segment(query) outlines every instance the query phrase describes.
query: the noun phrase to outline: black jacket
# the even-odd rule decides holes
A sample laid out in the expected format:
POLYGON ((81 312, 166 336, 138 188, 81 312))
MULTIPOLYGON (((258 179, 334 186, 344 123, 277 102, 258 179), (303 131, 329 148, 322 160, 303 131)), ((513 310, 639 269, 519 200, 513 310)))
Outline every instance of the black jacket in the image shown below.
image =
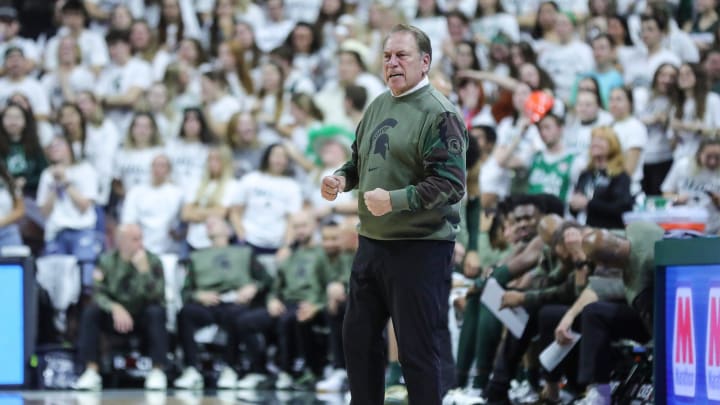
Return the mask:
MULTIPOLYGON (((586 209, 587 217, 586 225, 593 227, 611 229, 620 229, 624 228, 622 213, 632 210, 633 206, 633 198, 630 191, 631 178, 624 172, 612 177, 608 177, 605 172, 585 169, 580 175, 574 192, 582 194, 590 199, 586 209)), ((578 212, 571 211, 576 216, 578 212)))

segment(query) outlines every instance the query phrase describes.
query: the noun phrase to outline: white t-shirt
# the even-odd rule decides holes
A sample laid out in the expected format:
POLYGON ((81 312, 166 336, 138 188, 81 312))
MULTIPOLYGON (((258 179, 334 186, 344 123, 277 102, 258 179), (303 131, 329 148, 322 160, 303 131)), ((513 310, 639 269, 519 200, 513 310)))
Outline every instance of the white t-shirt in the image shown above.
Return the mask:
POLYGON ((447 24, 445 16, 433 16, 431 17, 425 17, 415 18, 412 23, 415 26, 419 28, 428 35, 430 39, 433 59, 438 60, 442 57, 443 52, 442 45, 443 42, 448 36, 447 24))
POLYGON ((636 47, 633 52, 623 53, 618 54, 623 58, 618 60, 623 67, 625 85, 636 87, 638 86, 650 88, 655 71, 664 63, 669 63, 677 67, 681 64, 680 58, 674 53, 666 49, 662 49, 654 54, 650 56, 645 48, 636 47))
POLYGON ((14 205, 14 201, 12 192, 4 181, 0 180, 0 220, 6 217, 12 212, 14 205))
MULTIPOLYGON (((85 28, 79 35, 78 42, 82 57, 82 63, 87 66, 106 66, 109 62, 109 53, 105 39, 99 34, 85 28)), ((60 39, 66 36, 71 32, 65 27, 61 27, 56 35, 48 41, 45 49, 44 58, 44 66, 46 71, 52 71, 56 69, 58 64, 58 48, 60 39)))
POLYGON ((512 117, 506 117, 501 120, 496 129, 497 135, 497 146, 505 146, 510 145, 517 136, 522 136, 522 139, 515 150, 513 155, 523 162, 529 164, 534 154, 535 153, 546 148, 540 137, 538 129, 536 125, 529 125, 524 136, 520 132, 519 128, 516 126, 512 117))
MULTIPOLYGON (((676 131, 675 135, 678 141, 673 152, 673 158, 676 160, 689 156, 694 156, 702 139, 703 135, 694 132, 682 131, 676 131)), ((720 128, 720 96, 710 91, 706 96, 705 111, 702 120, 704 126, 710 128, 720 128)), ((694 98, 688 98, 683 105, 682 121, 696 121, 696 104, 694 98)), ((676 115, 674 109, 669 113, 673 117, 676 115)))
POLYGON ((482 165, 479 178, 480 191, 483 195, 484 193, 497 195, 499 201, 503 199, 509 194, 512 180, 512 172, 499 166, 492 154, 482 165))
POLYGON ((599 110, 596 121, 587 125, 583 124, 577 119, 571 122, 564 127, 563 141, 566 148, 583 157, 587 157, 588 156, 591 139, 591 133, 593 129, 597 127, 611 125, 613 121, 612 115, 606 111, 602 110, 599 110))
POLYGON ((246 232, 246 240, 252 245, 269 248, 279 248, 282 244, 286 229, 288 215, 299 211, 302 206, 302 194, 300 184, 295 180, 288 177, 273 176, 262 172, 251 172, 244 176, 240 181, 234 204, 244 206, 245 210, 242 221, 246 232))
MULTIPOLYGON (((251 2, 245 2, 248 3, 247 7, 245 11, 236 13, 236 17, 237 21, 245 22, 249 24, 253 27, 253 31, 257 32, 258 29, 264 25, 265 20, 265 16, 262 9, 257 5, 251 2)), ((287 4, 284 6, 287 7, 287 4)))
POLYGON ((38 80, 30 76, 25 76, 21 81, 13 81, 8 77, 0 78, 0 102, 5 103, 14 93, 20 93, 27 97, 35 115, 42 115, 49 116, 51 112, 50 104, 48 96, 45 90, 38 80))
POLYGON ((551 77, 555 85, 555 94, 562 100, 568 102, 572 87, 580 74, 594 70, 595 66, 592 50, 590 46, 585 43, 574 40, 565 45, 555 45, 544 51, 538 58, 538 65, 544 69, 551 77))
POLYGON ((275 22, 267 20, 263 26, 256 29, 256 44, 260 50, 266 53, 279 46, 284 42, 296 24, 291 20, 287 19, 279 22, 275 22))
POLYGON ((520 32, 517 20, 513 15, 506 13, 499 13, 497 14, 481 17, 473 21, 471 25, 471 29, 473 33, 482 35, 486 40, 490 41, 502 31, 506 35, 514 42, 520 41, 520 32))
POLYGON ((208 153, 208 146, 199 142, 191 143, 178 139, 168 143, 165 149, 172 166, 172 181, 180 187, 184 191, 194 194, 205 170, 208 153))
POLYGON ((292 21, 301 21, 313 24, 317 19, 322 2, 322 0, 286 0, 283 2, 285 15, 292 21))
MULTIPOLYGON (((152 83, 152 68, 149 63, 136 57, 132 57, 122 66, 114 64, 108 65, 101 73, 98 80, 96 93, 101 96, 118 96, 126 94, 131 88, 139 88, 146 91, 152 83)), ((127 129, 133 112, 128 108, 114 109, 107 109, 107 117, 110 118, 121 131, 127 129)))
POLYGON ((321 180, 326 176, 332 175, 340 167, 325 169, 320 172, 316 170, 309 173, 304 180, 303 187, 303 191, 304 199, 314 208, 332 207, 352 201, 354 197, 352 192, 345 192, 339 193, 334 201, 325 200, 321 195, 321 180))
POLYGON ((706 169, 698 168, 693 157, 687 157, 674 162, 668 174, 662 184, 661 189, 662 193, 675 193, 689 196, 688 205, 702 206, 707 209, 709 216, 706 232, 711 233, 717 233, 720 228, 720 210, 713 204, 711 199, 705 192, 720 193, 720 171, 711 172, 706 169))
MULTIPOLYGON (((85 156, 87 160, 95 169, 99 178, 99 189, 96 201, 99 205, 107 205, 111 189, 111 183, 113 176, 113 165, 118 148, 118 133, 109 121, 105 121, 106 125, 99 127, 95 127, 89 124, 87 127, 85 147, 85 156)), ((74 143, 73 148, 76 157, 81 156, 81 146, 74 143)))
MULTIPOLYGON (((95 84, 95 76, 88 68, 82 65, 78 65, 72 69, 69 78, 69 88, 76 94, 83 91, 92 90, 95 84)), ((62 91, 60 77, 56 70, 45 74, 41 79, 41 83, 54 109, 58 109, 65 100, 62 91)))
MULTIPOLYGON (((654 164, 668 161, 672 159, 672 150, 668 128, 667 126, 661 123, 656 123, 647 126, 648 140, 644 150, 644 164, 654 164)), ((642 121, 649 119, 660 113, 664 113, 669 114, 672 106, 671 101, 665 96, 660 96, 650 97, 650 91, 645 88, 642 87, 634 89, 633 94, 635 105, 635 116, 642 121)))
POLYGON ((131 188, 125 197, 121 219, 121 223, 125 224, 132 223, 139 224, 143 232, 143 245, 154 254, 161 254, 169 252, 174 244, 169 232, 174 224, 178 219, 183 200, 183 192, 179 187, 171 183, 166 182, 159 186, 147 185, 139 185, 131 188))
POLYGON ((223 123, 227 123, 233 114, 242 110, 242 106, 236 98, 228 94, 209 105, 209 113, 213 122, 223 123))
POLYGON ((121 182, 126 191, 133 187, 142 184, 150 184, 152 176, 152 162, 156 156, 164 152, 163 148, 159 147, 153 147, 144 149, 131 149, 123 148, 117 151, 114 164, 113 177, 121 182))
POLYGON ((632 115, 624 120, 614 122, 612 127, 616 134, 620 143, 623 153, 627 153, 629 149, 637 148, 641 150, 640 156, 634 172, 631 177, 631 192, 633 195, 641 191, 641 182, 643 178, 644 150, 648 142, 648 135, 646 126, 639 120, 632 115))
MULTIPOLYGON (((186 239, 188 243, 195 249, 203 249, 211 246, 211 241, 208 236, 205 222, 193 222, 188 225, 188 231, 186 239)), ((213 196, 220 183, 216 181, 211 181, 205 189, 202 198, 197 199, 196 193, 190 195, 183 191, 186 198, 186 203, 196 203, 200 206, 207 206, 207 200, 213 196)), ((234 196, 237 194, 237 181, 231 179, 226 182, 222 191, 220 202, 221 206, 226 207, 230 207, 233 203, 234 196)))
MULTIPOLYGON (((95 226, 97 218, 95 210, 92 205, 82 212, 75 206, 66 190, 57 195, 51 212, 45 223, 45 241, 53 240, 56 234, 63 229, 91 229, 95 226)), ((66 178, 81 195, 95 202, 98 190, 98 177, 94 168, 89 163, 82 161, 66 168, 66 178)), ((42 172, 40 177, 37 194, 37 201, 40 206, 44 205, 51 193, 56 193, 54 186, 55 182, 49 167, 42 172)))

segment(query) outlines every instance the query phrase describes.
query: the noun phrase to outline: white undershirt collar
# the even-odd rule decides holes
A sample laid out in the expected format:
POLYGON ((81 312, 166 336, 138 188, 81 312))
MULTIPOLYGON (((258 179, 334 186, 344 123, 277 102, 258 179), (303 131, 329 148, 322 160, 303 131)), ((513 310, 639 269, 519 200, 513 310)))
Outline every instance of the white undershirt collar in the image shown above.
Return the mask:
POLYGON ((393 95, 392 91, 390 91, 390 93, 393 97, 397 98, 406 96, 417 91, 423 87, 429 85, 429 80, 426 74, 421 81, 419 83, 409 90, 399 95, 393 95))

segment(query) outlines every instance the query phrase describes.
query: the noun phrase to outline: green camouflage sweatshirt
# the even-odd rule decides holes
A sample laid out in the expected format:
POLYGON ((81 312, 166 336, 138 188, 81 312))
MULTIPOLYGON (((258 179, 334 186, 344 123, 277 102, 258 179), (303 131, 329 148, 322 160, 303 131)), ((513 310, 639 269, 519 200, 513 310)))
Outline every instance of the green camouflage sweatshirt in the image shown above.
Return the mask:
POLYGON ((327 261, 322 247, 307 246, 294 249, 290 256, 279 265, 278 272, 271 290, 268 295, 268 299, 277 298, 284 302, 294 302, 307 301, 321 307, 325 304, 325 285, 322 277, 330 272, 326 269, 327 261))
POLYGON ((225 247, 215 247, 194 251, 190 257, 190 263, 182 292, 183 301, 187 302, 193 298, 193 294, 198 291, 211 291, 222 293, 232 291, 251 283, 255 283, 258 288, 258 296, 269 288, 272 283, 272 279, 267 273, 262 265, 256 260, 251 248, 244 246, 229 246, 225 247))
POLYGON ((466 171, 465 156, 468 140, 467 131, 463 121, 458 115, 454 106, 432 86, 428 85, 408 95, 394 98, 388 91, 376 98, 368 108, 357 130, 356 139, 352 146, 352 158, 335 173, 346 178, 345 192, 357 188, 360 220, 359 233, 367 238, 382 240, 410 239, 453 240, 459 229, 459 204, 465 192, 466 171), (372 216, 364 202, 363 193, 379 188, 390 191, 392 212, 379 217, 372 216))
POLYGON ((99 307, 107 312, 111 311, 112 304, 116 303, 122 305, 131 315, 138 315, 146 307, 151 304, 164 305, 164 275, 162 263, 157 256, 149 252, 147 254, 150 270, 146 272, 139 272, 129 261, 124 261, 117 251, 104 254, 99 261, 96 272, 94 290, 94 298, 99 307))

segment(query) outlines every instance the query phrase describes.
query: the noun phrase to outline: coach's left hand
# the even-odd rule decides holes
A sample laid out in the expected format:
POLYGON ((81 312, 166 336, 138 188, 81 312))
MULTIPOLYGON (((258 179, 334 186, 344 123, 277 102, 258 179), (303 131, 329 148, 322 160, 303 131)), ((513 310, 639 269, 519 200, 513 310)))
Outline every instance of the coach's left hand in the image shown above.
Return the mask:
POLYGON ((375 216, 382 216, 392 211, 392 206, 389 191, 379 188, 364 193, 364 198, 365 204, 370 212, 375 216))

